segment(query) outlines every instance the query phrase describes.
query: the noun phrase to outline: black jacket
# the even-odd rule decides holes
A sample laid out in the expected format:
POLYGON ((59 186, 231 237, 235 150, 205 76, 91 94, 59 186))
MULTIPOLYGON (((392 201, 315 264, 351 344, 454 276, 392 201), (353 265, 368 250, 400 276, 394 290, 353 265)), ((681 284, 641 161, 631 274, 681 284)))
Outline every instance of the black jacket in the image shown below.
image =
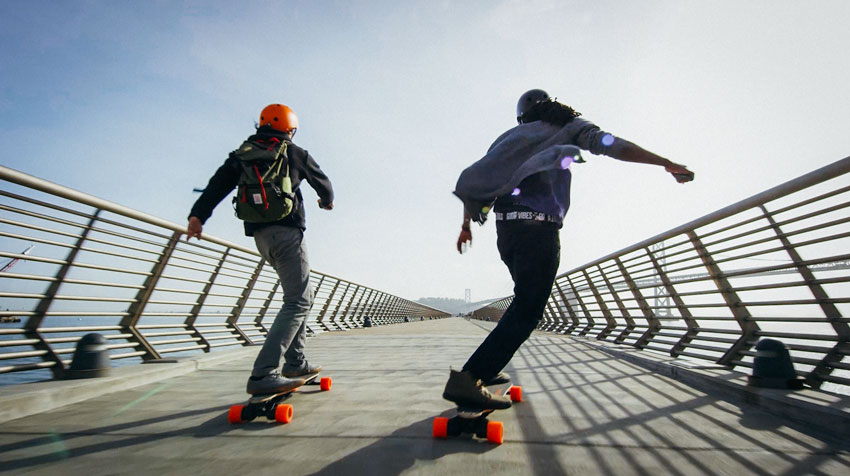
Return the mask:
MULTIPOLYGON (((244 222, 246 236, 253 236, 255 230, 272 225, 292 226, 306 229, 305 214, 302 195, 299 186, 302 180, 306 180, 317 193, 324 206, 333 203, 334 196, 331 182, 310 154, 305 150, 290 142, 287 148, 287 154, 289 162, 289 172, 295 197, 292 213, 280 221, 267 223, 252 223, 244 222)), ((232 152, 211 178, 203 193, 194 204, 189 215, 197 217, 203 224, 212 214, 213 210, 237 185, 242 169, 232 152)), ((247 141, 266 141, 273 138, 280 140, 289 140, 289 137, 268 127, 260 127, 255 134, 249 137, 247 141)))

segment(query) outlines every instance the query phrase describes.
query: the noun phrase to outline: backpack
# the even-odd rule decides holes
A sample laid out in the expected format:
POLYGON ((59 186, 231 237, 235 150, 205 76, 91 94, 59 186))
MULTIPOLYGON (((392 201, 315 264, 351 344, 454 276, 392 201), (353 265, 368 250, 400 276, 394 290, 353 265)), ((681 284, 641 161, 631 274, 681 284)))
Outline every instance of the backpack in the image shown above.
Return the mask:
POLYGON ((232 154, 237 158, 242 170, 237 186, 237 196, 233 198, 233 205, 237 217, 246 222, 255 223, 264 223, 278 221, 289 215, 293 208, 295 195, 293 194, 287 153, 287 142, 282 140, 275 153, 274 146, 266 147, 255 142, 246 141, 232 154), (281 173, 285 163, 285 173, 281 173))

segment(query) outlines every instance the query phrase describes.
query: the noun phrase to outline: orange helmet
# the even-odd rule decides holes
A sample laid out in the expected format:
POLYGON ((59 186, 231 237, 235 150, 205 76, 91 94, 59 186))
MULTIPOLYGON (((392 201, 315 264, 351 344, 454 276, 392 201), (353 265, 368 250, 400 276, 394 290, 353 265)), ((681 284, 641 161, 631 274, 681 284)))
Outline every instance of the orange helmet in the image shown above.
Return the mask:
POLYGON ((298 119, 296 115, 288 106, 280 104, 270 104, 263 109, 260 115, 259 125, 260 127, 268 125, 274 129, 283 132, 289 132, 298 128, 298 119))

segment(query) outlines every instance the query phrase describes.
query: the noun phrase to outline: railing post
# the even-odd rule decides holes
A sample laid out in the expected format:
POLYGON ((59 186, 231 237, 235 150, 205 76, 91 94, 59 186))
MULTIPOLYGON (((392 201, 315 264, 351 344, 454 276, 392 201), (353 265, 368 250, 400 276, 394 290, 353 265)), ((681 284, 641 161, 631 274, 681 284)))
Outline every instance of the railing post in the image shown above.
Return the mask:
POLYGON ((340 310, 349 290, 351 286, 351 282, 346 282, 346 285, 343 291, 343 293, 336 305, 332 314, 330 318, 330 322, 339 330, 344 330, 344 326, 336 321, 336 317, 340 310))
MULTIPOLYGON (((599 264, 597 266, 605 283, 605 284, 618 307, 620 313, 627 322, 627 329, 629 325, 633 326, 634 324, 630 315, 624 304, 615 290, 607 275, 599 264)), ((615 343, 620 343, 623 341, 626 330, 623 330, 614 340, 615 343)), ((611 315, 611 332, 616 326, 616 322, 611 315)))
POLYGON ((265 264, 265 260, 261 258, 248 283, 241 293, 240 297, 232 309, 226 322, 228 326, 233 328, 244 340, 246 345, 253 345, 254 343, 240 327, 238 321, 245 306, 257 282, 265 264))
POLYGON ((274 298, 275 294, 281 286, 280 282, 281 281, 277 280, 268 294, 261 307, 257 315, 254 320, 256 326, 263 332, 265 332, 266 336, 268 335, 268 328, 262 323, 263 319, 267 313, 274 298))
POLYGON ((561 315, 563 324, 557 330, 558 333, 564 333, 569 334, 576 328, 579 326, 579 321, 563 289, 557 279, 555 281, 555 286, 560 296, 569 316, 571 324, 567 325, 562 312, 561 315))
POLYGON ((390 298, 389 307, 387 311, 390 322, 397 323, 399 316, 399 305, 400 299, 394 296, 390 298))
MULTIPOLYGON (((365 298, 366 302, 362 304, 362 307, 360 307, 358 317, 357 315, 356 321, 361 328, 365 321, 365 317, 367 312, 371 305, 372 294, 376 291, 372 288, 368 288, 368 294, 365 298)), ((361 296, 361 301, 363 299, 361 296)), ((360 303, 357 304, 360 306, 360 303)))
POLYGON ((587 321, 587 323, 583 329, 579 331, 579 336, 584 336, 593 328, 595 324, 594 320, 578 292, 575 286, 569 276, 566 276, 567 281, 581 309, 584 316, 587 321))
MULTIPOLYGON (((684 321, 688 330, 685 333, 670 349, 670 355, 675 357, 681 353, 693 339, 699 331, 699 327, 694 319, 692 314, 675 289, 664 268, 665 263, 657 259, 651 249, 647 248, 646 250, 665 289, 668 295, 674 302, 681 317, 684 321)), ((696 239, 696 235, 691 230, 687 233, 692 239, 696 239)), ((695 242, 694 247, 698 246, 695 242)))
POLYGON ((410 316, 411 302, 403 298, 399 298, 401 303, 398 309, 398 317, 400 322, 403 322, 405 318, 409 318, 410 316))
POLYGON ((553 310, 553 303, 554 299, 550 296, 550 297, 547 301, 543 311, 542 317, 537 327, 537 329, 544 331, 549 331, 555 323, 555 318, 554 320, 555 313, 553 310))
MULTIPOLYGON (((352 306, 353 301, 360 289, 359 285, 355 285, 355 287, 350 297, 347 299, 345 308, 344 308, 341 316, 340 317, 340 323, 341 327, 347 330, 353 328, 345 321, 352 306)), ((349 282, 349 287, 351 284, 349 282)))
POLYGON ((402 314, 401 309, 403 304, 403 300, 399 297, 393 296, 391 299, 390 316, 392 320, 396 323, 400 322, 402 314))
POLYGON ((393 297, 385 293, 382 293, 383 297, 382 303, 379 311, 378 312, 380 321, 385 324, 389 324, 392 309, 393 301, 393 297))
POLYGON ((156 288, 156 286, 164 271, 182 234, 183 233, 175 231, 163 251, 158 261, 154 266, 135 299, 128 309, 128 314, 120 323, 121 327, 131 334, 134 340, 141 345, 145 353, 142 357, 145 361, 156 360, 162 358, 154 347, 137 328, 137 324, 141 317, 147 304, 156 288))
POLYGON ((405 299, 400 299, 400 305, 398 308, 398 316, 399 322, 403 322, 405 318, 410 318, 410 311, 411 307, 410 302, 405 299))
POLYGON ((217 263, 215 268, 209 278, 202 291, 198 296, 197 300, 184 323, 192 332, 192 336, 198 338, 206 345, 205 352, 211 352, 210 343, 195 326, 197 317, 205 302, 209 292, 229 254, 230 249, 226 248, 217 263))
POLYGON ((839 363, 848 352, 848 340, 850 340, 850 328, 847 323, 843 321, 843 316, 837 307, 832 303, 826 291, 817 281, 813 273, 806 265, 796 249, 764 206, 760 205, 759 207, 801 275, 836 333, 838 340, 835 346, 831 349, 805 378, 807 383, 816 389, 822 385, 824 377, 829 375, 834 369, 833 364, 839 363))
MULTIPOLYGON (((311 303, 311 313, 315 302, 315 299, 319 292, 325 279, 325 275, 320 275, 319 280, 313 288, 311 303)), ((316 331, 312 330, 309 319, 310 315, 308 312, 307 324, 306 324, 308 335, 316 335, 316 331)), ((319 325, 318 320, 318 314, 316 320, 316 324, 319 325)))
POLYGON ((582 272, 594 296, 606 322, 606 326, 597 334, 596 339, 600 340, 604 340, 616 326, 616 324, 611 313, 601 295, 586 269, 585 268, 582 272))
POLYGON ((341 281, 337 279, 331 290, 331 291, 324 304, 317 318, 317 323, 323 330, 327 331, 331 331, 332 329, 324 323, 324 317, 337 290, 341 281))
POLYGON ((717 362, 721 365, 732 366, 732 362, 739 360, 745 351, 749 349, 755 342, 759 328, 758 324, 753 320, 751 315, 731 285, 715 262, 704 245, 692 229, 687 234, 705 267, 741 329, 742 335, 726 352, 717 362))
POLYGON ((354 309, 351 310, 351 316, 348 318, 351 323, 352 328, 363 327, 362 320, 359 322, 357 321, 358 317, 363 317, 363 300, 366 296, 366 288, 358 285, 357 289, 361 296, 357 300, 357 304, 354 305, 354 309))
POLYGON ((383 295, 380 291, 376 291, 375 295, 372 298, 368 311, 368 315, 371 319, 374 325, 380 325, 378 313, 380 305, 383 301, 383 295))
MULTIPOLYGON (((647 323, 647 330, 634 342, 634 347, 641 349, 645 347, 649 342, 660 330, 661 324, 628 271, 618 256, 615 261, 633 297, 640 308, 647 323)), ((620 341, 624 340, 637 325, 630 316, 627 320, 627 327, 616 340, 620 341)))
POLYGON ((64 377, 65 366, 61 358, 44 338, 39 330, 48 310, 51 306, 59 289, 63 283, 68 272, 72 267, 77 255, 97 220, 101 209, 96 209, 71 250, 68 254, 63 265, 61 265, 54 279, 35 308, 34 313, 27 321, 23 327, 26 331, 25 336, 30 339, 37 339, 39 343, 32 345, 35 349, 47 352, 43 355, 44 361, 55 362, 51 369, 53 377, 58 379, 64 377))
POLYGON ((387 294, 380 291, 380 295, 377 304, 377 308, 375 311, 375 317, 376 321, 380 324, 385 324, 386 309, 389 301, 387 294))

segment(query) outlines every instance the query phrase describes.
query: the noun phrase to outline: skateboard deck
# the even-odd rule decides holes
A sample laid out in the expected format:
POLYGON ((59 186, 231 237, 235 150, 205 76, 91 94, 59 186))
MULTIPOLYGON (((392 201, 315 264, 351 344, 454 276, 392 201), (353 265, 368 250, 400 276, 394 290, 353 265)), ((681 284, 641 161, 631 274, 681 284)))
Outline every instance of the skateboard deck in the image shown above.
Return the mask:
MULTIPOLYGON (((502 422, 488 420, 488 415, 497 409, 469 406, 458 406, 454 409, 449 411, 444 416, 436 417, 433 422, 433 438, 445 438, 468 434, 474 435, 480 438, 486 438, 489 442, 499 444, 503 442, 504 431, 502 422)), ((522 402, 522 387, 512 385, 508 383, 486 386, 493 395, 509 395, 512 402, 522 402)))
MULTIPOLYGON (((293 417, 293 405, 283 402, 289 398, 298 390, 300 386, 287 391, 268 394, 257 394, 248 399, 248 404, 231 406, 228 415, 228 421, 233 424, 248 422, 262 416, 280 423, 289 423, 293 417)), ((332 381, 330 377, 319 378, 320 373, 306 375, 304 385, 319 385, 322 392, 331 390, 332 381)))

